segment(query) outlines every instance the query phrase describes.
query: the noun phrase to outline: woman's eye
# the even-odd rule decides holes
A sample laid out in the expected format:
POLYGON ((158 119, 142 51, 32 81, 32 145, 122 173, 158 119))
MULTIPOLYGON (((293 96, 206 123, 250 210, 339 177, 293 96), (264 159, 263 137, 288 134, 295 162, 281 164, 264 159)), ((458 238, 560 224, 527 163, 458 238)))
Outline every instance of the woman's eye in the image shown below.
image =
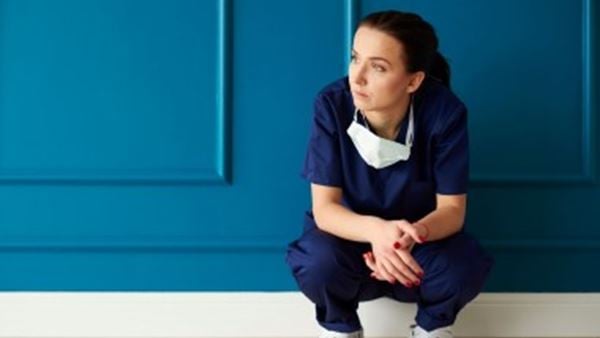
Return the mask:
POLYGON ((381 72, 385 71, 385 68, 381 66, 375 64, 374 66, 373 64, 373 69, 374 67, 376 71, 381 72))

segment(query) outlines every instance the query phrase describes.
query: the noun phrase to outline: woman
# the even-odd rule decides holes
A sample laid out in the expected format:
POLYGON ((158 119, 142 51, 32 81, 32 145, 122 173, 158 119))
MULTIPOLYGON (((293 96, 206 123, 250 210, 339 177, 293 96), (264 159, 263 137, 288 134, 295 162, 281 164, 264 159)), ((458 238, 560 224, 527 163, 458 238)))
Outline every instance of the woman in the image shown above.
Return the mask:
POLYGON ((327 85, 316 97, 311 135, 302 175, 311 182, 312 210, 306 213, 303 236, 289 244, 286 259, 301 290, 316 306, 316 318, 322 328, 321 337, 363 337, 363 330, 356 311, 359 302, 385 296, 401 301, 417 303, 416 325, 411 326, 410 337, 452 337, 451 327, 459 311, 480 292, 494 261, 464 229, 468 175, 467 108, 449 89, 449 66, 437 50, 438 41, 433 27, 416 14, 392 11, 369 14, 359 24, 354 36, 349 76, 327 85))

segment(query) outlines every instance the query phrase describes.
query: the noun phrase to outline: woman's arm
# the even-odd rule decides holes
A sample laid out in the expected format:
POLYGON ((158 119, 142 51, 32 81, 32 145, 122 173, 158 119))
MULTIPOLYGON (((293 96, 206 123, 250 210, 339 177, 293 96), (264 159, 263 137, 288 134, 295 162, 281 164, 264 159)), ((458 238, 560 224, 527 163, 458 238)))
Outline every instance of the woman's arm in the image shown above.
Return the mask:
POLYGON ((341 188, 322 185, 311 183, 312 209, 316 224, 322 230, 348 240, 363 242, 371 242, 371 235, 375 233, 374 229, 381 226, 385 221, 379 217, 358 214, 350 210, 341 204, 342 196, 342 192, 341 188))
POLYGON ((417 228, 412 226, 404 220, 395 220, 389 221, 374 216, 360 215, 350 210, 341 204, 342 192, 341 188, 320 185, 312 183, 311 188, 313 207, 313 212, 318 228, 339 237, 354 241, 371 243, 374 257, 378 260, 372 263, 377 269, 380 277, 394 284, 396 280, 406 285, 418 284, 423 273, 422 269, 410 254, 398 255, 395 246, 404 233, 420 241, 423 234, 418 232, 417 228))
POLYGON ((432 241, 445 238, 461 230, 463 226, 466 210, 467 194, 455 195, 445 195, 437 194, 436 197, 437 205, 436 209, 418 221, 414 223, 414 225, 424 227, 428 231, 428 235, 426 237, 426 241, 432 241))

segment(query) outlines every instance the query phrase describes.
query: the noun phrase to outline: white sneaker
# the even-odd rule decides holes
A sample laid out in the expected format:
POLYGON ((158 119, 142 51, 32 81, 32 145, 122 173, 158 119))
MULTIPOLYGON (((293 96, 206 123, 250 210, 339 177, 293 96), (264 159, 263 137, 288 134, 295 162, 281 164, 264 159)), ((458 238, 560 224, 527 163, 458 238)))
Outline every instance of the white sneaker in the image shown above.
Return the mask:
POLYGON ((409 338, 454 338, 452 331, 452 326, 448 326, 439 328, 429 332, 417 325, 414 324, 410 326, 410 331, 409 338))
POLYGON ((349 333, 338 332, 334 331, 330 331, 322 327, 321 328, 321 333, 318 338, 363 338, 363 330, 360 330, 349 333))

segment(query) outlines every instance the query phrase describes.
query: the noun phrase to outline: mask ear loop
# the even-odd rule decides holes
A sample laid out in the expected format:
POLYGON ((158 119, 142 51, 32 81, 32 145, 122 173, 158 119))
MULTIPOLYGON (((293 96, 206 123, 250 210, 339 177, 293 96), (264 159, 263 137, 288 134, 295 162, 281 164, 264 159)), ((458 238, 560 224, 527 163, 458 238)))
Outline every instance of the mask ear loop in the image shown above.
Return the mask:
MULTIPOLYGON (((368 124, 368 120, 367 122, 366 118, 362 112, 361 113, 361 114, 365 128, 370 131, 369 125, 368 124)), ((353 116, 354 121, 358 123, 357 118, 357 114, 359 111, 358 107, 357 109, 356 107, 354 114, 354 118, 353 116)))
POLYGON ((409 147, 411 147, 413 142, 414 134, 414 95, 411 95, 409 114, 409 123, 405 141, 405 145, 409 147))

